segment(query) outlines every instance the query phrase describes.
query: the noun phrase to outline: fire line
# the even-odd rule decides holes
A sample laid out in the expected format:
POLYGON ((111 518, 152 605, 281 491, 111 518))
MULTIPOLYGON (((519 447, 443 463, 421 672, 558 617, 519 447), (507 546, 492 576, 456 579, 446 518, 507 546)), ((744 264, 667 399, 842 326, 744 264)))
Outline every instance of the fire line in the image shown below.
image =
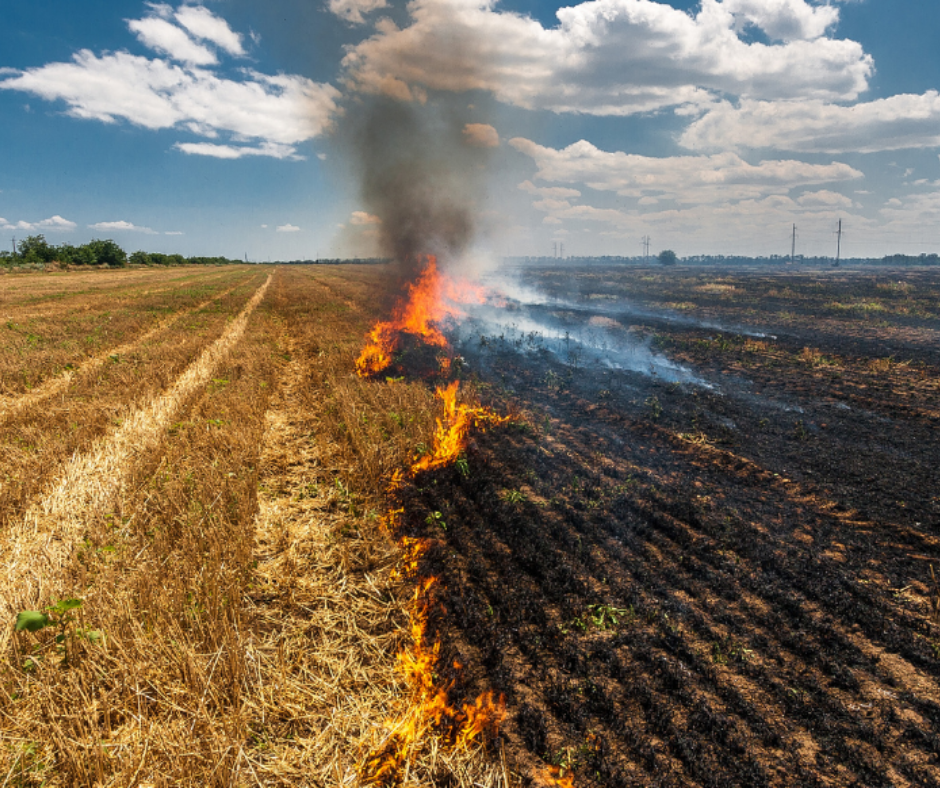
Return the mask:
MULTIPOLYGON (((400 785, 408 761, 426 734, 433 729, 459 749, 484 740, 486 733, 496 734, 505 714, 505 699, 487 691, 468 704, 451 705, 447 697, 452 685, 440 686, 435 679, 440 657, 441 642, 428 636, 428 614, 434 602, 435 577, 419 578, 420 560, 432 544, 431 540, 411 538, 401 533, 402 508, 391 508, 383 524, 402 549, 402 563, 397 575, 403 579, 416 579, 417 583, 409 611, 411 642, 398 656, 398 669, 411 686, 414 703, 400 718, 385 721, 388 734, 382 746, 367 757, 360 768, 360 777, 365 784, 383 786, 400 785)), ((420 276, 407 289, 406 297, 397 304, 390 320, 376 323, 356 363, 357 374, 366 378, 382 372, 392 365, 405 335, 411 335, 420 343, 447 351, 448 345, 440 324, 463 314, 456 304, 483 300, 484 289, 440 274, 435 257, 427 256, 420 276)), ((409 477, 453 464, 463 452, 470 429, 505 423, 509 417, 502 417, 483 407, 458 403, 459 381, 437 388, 436 394, 443 404, 443 416, 438 419, 431 452, 415 459, 407 472, 409 477)), ((390 500, 396 501, 406 473, 400 469, 394 473, 387 490, 390 500)), ((439 364, 442 375, 451 371, 449 355, 439 364)))

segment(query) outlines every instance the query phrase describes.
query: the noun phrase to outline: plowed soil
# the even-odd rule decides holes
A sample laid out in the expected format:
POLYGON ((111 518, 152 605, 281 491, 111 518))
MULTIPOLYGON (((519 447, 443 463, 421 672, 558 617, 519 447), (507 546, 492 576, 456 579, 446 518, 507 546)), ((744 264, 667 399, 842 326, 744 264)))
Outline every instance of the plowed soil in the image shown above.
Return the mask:
POLYGON ((501 736, 511 770, 536 784, 552 765, 555 779, 588 786, 940 786, 940 487, 938 480, 940 405, 940 274, 929 272, 723 272, 692 270, 529 271, 527 285, 568 297, 574 281, 586 318, 599 300, 619 326, 699 376, 701 386, 622 370, 498 338, 467 340, 461 349, 486 400, 520 414, 512 427, 477 436, 467 450, 467 465, 422 475, 403 493, 411 534, 434 539, 423 571, 440 579, 434 626, 445 644, 441 665, 461 664, 452 695, 504 692, 509 714, 501 736))

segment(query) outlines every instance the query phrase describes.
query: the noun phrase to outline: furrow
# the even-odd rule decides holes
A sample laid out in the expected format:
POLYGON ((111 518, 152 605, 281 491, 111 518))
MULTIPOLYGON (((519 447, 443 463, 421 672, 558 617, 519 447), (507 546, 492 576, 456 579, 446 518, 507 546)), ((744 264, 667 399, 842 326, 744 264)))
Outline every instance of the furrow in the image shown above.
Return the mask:
MULTIPOLYGON (((9 529, 0 539, 0 552, 5 558, 0 570, 0 586, 3 590, 0 606, 0 620, 10 620, 16 610, 34 604, 50 591, 59 570, 67 560, 74 542, 90 518, 105 511, 123 485, 125 475, 135 459, 156 447, 173 417, 195 391, 209 381, 214 370, 243 335, 249 317, 264 296, 271 281, 270 275, 219 339, 203 351, 169 389, 146 406, 137 409, 111 434, 94 443, 86 453, 74 455, 46 495, 26 512, 21 523, 9 529)), ((10 634, 6 629, 0 647, 5 647, 10 634)))
POLYGON ((180 311, 166 317, 144 334, 131 341, 114 348, 110 348, 82 363, 78 369, 64 372, 25 394, 4 397, 0 397, 0 425, 17 416, 25 410, 64 391, 77 376, 92 373, 104 365, 112 356, 128 354, 147 341, 166 329, 181 318, 205 308, 211 303, 224 297, 244 283, 238 282, 230 288, 207 299, 192 308, 180 311))

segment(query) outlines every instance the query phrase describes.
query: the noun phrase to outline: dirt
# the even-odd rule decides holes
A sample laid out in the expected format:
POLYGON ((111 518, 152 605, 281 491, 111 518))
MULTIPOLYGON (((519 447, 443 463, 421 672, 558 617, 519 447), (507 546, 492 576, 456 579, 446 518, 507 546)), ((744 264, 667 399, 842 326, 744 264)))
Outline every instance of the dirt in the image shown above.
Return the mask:
POLYGON ((684 269, 595 269, 529 272, 526 283, 546 293, 579 293, 555 317, 620 331, 690 372, 692 382, 612 368, 602 358, 499 337, 463 338, 464 376, 492 407, 515 414, 512 425, 473 437, 463 465, 422 475, 403 491, 410 533, 434 539, 423 570, 439 578, 434 626, 444 645, 442 678, 453 682, 453 701, 491 689, 505 695, 508 713, 499 741, 510 768, 530 784, 571 777, 578 786, 940 786, 940 498, 937 429, 940 419, 940 272, 745 272, 684 269))

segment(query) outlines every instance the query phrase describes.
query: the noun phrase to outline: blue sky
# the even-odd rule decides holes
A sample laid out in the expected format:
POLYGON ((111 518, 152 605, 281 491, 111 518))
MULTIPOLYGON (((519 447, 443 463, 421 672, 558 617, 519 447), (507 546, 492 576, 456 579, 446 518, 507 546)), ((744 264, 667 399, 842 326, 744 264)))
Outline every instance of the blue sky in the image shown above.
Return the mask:
POLYGON ((0 232, 8 239, 42 232, 55 244, 110 236, 127 248, 274 260, 369 252, 382 219, 363 205, 343 138, 348 110, 379 95, 412 105, 418 115, 455 102, 465 108, 464 144, 486 150, 485 196, 477 202, 480 247, 498 254, 547 254, 560 242, 568 254, 639 254, 646 234, 654 251, 667 247, 684 254, 787 254, 795 223, 798 253, 834 254, 836 221, 843 219, 845 256, 940 251, 940 60, 936 44, 940 7, 934 0, 701 0, 597 0, 565 7, 539 0, 300 0, 169 3, 5 0, 0 42, 0 232))

